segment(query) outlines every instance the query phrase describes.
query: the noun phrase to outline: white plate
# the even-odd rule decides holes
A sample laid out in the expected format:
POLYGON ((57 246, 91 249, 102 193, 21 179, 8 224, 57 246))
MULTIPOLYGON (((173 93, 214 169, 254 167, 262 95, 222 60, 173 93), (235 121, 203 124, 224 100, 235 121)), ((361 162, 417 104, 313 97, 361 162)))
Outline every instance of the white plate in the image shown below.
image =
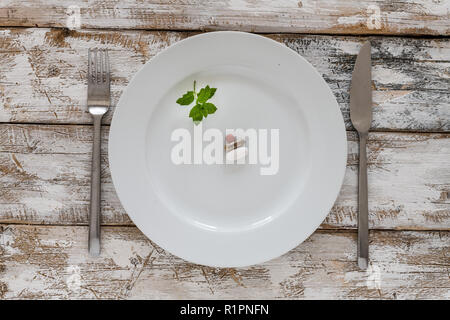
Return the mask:
POLYGON ((330 210, 339 192, 346 166, 346 135, 342 116, 334 96, 324 80, 306 60, 280 43, 258 35, 238 32, 212 32, 188 38, 168 48, 149 61, 134 77, 122 95, 112 121, 109 144, 109 158, 112 178, 121 203, 138 228, 154 242, 171 253, 194 263, 221 267, 244 266, 263 262, 282 255, 302 242, 319 226, 330 210), (219 89, 211 100, 218 108, 216 113, 203 120, 203 130, 210 128, 250 128, 279 129, 279 169, 276 175, 260 175, 260 165, 175 165, 171 160, 171 149, 177 143, 171 141, 171 132, 178 128, 185 128, 192 132, 194 127, 192 120, 188 117, 190 107, 181 107, 174 102, 191 87, 195 78, 198 89, 208 84, 219 89))

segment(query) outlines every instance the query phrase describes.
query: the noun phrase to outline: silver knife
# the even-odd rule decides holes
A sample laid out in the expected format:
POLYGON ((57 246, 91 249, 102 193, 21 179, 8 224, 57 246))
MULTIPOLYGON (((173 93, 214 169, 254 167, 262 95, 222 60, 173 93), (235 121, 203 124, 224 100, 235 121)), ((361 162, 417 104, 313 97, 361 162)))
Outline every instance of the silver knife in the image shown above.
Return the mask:
POLYGON ((353 72, 350 93, 350 115, 351 121, 354 127, 358 132, 360 141, 359 146, 359 170, 358 213, 358 243, 357 248, 358 264, 359 268, 363 270, 367 269, 369 259, 368 224, 368 197, 367 174, 367 166, 366 143, 372 119, 372 99, 371 76, 371 47, 370 42, 366 42, 361 49, 357 57, 353 72))

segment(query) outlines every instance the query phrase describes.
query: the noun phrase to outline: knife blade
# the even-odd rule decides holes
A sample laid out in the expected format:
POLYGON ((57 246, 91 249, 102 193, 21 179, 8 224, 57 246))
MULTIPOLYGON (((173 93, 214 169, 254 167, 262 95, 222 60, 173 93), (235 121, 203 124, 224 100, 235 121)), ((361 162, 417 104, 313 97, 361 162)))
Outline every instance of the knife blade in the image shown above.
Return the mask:
POLYGON ((370 42, 366 42, 361 49, 357 57, 352 75, 350 94, 350 116, 353 125, 358 132, 368 132, 372 119, 372 104, 371 71, 371 47, 370 42))
POLYGON ((371 47, 370 42, 366 42, 361 49, 357 57, 352 75, 350 94, 350 115, 351 121, 354 127, 358 132, 359 136, 359 172, 358 195, 358 243, 357 247, 358 265, 362 270, 367 269, 369 258, 368 223, 368 197, 367 174, 367 163, 366 146, 368 134, 371 125, 372 117, 371 59, 371 47))

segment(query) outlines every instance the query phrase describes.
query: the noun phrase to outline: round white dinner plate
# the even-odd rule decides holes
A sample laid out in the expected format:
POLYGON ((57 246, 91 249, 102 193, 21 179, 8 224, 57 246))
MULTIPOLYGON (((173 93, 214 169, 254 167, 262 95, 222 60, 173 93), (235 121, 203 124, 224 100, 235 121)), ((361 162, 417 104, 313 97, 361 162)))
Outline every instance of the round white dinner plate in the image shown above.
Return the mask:
POLYGON ((113 182, 123 207, 140 230, 160 247, 186 260, 200 264, 221 267, 234 267, 252 265, 280 256, 301 243, 320 225, 333 205, 342 184, 346 165, 346 134, 342 116, 337 103, 329 87, 313 66, 291 49, 266 37, 240 32, 210 32, 185 39, 166 49, 146 63, 131 81, 120 99, 112 121, 109 143, 109 160, 113 182), (180 106, 175 101, 187 91, 192 90, 194 79, 199 89, 207 85, 218 89, 210 101, 217 106, 217 111, 202 121, 202 133, 209 129, 245 129, 266 130, 268 136, 258 135, 258 141, 267 141, 267 158, 261 156, 256 164, 175 164, 172 158, 172 150, 177 143, 171 135, 179 128, 194 135, 195 126, 189 115, 190 106, 180 106), (271 143, 272 132, 278 131, 278 138, 271 143), (271 173, 263 175, 261 168, 265 168, 271 173))

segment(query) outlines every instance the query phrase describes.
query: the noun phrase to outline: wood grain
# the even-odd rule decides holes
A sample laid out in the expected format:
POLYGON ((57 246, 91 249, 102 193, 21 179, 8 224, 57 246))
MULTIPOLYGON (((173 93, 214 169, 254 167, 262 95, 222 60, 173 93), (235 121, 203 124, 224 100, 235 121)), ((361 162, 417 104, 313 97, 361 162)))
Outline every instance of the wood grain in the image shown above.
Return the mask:
POLYGON ((28 0, 3 0, 0 10, 0 26, 55 27, 76 26, 82 28, 158 29, 171 30, 234 30, 262 32, 315 33, 350 34, 445 35, 450 34, 449 19, 449 2, 444 0, 429 1, 423 0, 390 1, 386 0, 377 1, 373 0, 354 1, 350 0, 279 0, 275 1, 231 0, 227 1, 213 0, 170 0, 148 1, 124 0, 119 2, 114 0, 87 0, 80 2, 69 0, 48 0, 44 1, 28 0))
POLYGON ((2 0, 0 6, 0 299, 208 299, 212 298, 355 299, 450 299, 450 91, 450 2, 441 0, 365 1, 285 0, 278 1, 228 0, 175 0, 147 1, 85 0, 78 3, 81 29, 68 30, 77 10, 69 0, 2 0), (370 245, 371 265, 367 272, 359 271, 356 264, 357 167, 358 155, 356 133, 348 131, 348 165, 342 189, 334 207, 319 229, 306 241, 280 258, 253 267, 221 269, 191 264, 169 254, 148 240, 133 224, 122 208, 112 185, 107 156, 108 125, 122 91, 143 64, 169 45, 204 30, 235 30, 259 32, 291 48, 306 58, 327 81, 338 101, 348 130, 352 130, 348 108, 351 73, 358 50, 364 41, 370 40, 373 47, 373 127, 376 132, 370 134, 368 147, 369 163, 370 245), (103 253, 95 260, 87 254, 87 229, 92 131, 86 124, 92 122, 86 111, 86 53, 90 47, 109 48, 111 57, 113 106, 106 118, 103 129, 102 172, 103 253), (411 35, 415 38, 365 36, 360 35, 411 35))
MULTIPOLYGON (((86 79, 87 49, 91 47, 105 47, 110 51, 112 74, 112 97, 113 109, 128 82, 144 63, 167 46, 187 37, 193 33, 151 32, 76 31, 48 29, 9 29, 0 31, 0 122, 55 123, 81 124, 92 122, 86 110, 86 79)), ((450 39, 416 39, 372 37, 373 53, 373 129, 380 130, 450 131, 450 39)), ((349 88, 355 59, 361 45, 368 38, 360 37, 342 37, 287 35, 268 35, 274 39, 282 42, 303 56, 314 65, 330 86, 341 108, 347 128, 352 129, 349 117, 349 88)), ((112 111, 105 119, 106 124, 111 120, 112 111)))
MULTIPOLYGON (((74 125, 32 125, 2 124, 0 130, 0 223, 63 224, 87 224, 89 201, 89 192, 92 137, 92 128, 88 126, 74 125)), ((370 228, 390 229, 450 230, 450 134, 404 133, 371 133, 369 137, 368 151, 370 228)), ((339 196, 331 212, 323 224, 321 228, 355 228, 357 221, 357 175, 358 153, 357 135, 353 132, 348 132, 348 165, 343 185, 339 196)), ((113 187, 108 166, 107 153, 108 129, 106 125, 103 129, 102 172, 102 215, 104 224, 113 225, 131 225, 130 220, 121 206, 113 187)))
POLYGON ((91 258, 87 252, 87 227, 61 226, 45 227, 0 225, 0 297, 4 299, 207 299, 215 298, 228 299, 246 298, 321 299, 450 299, 450 232, 401 232, 371 231, 370 236, 371 264, 367 272, 360 271, 355 263, 356 243, 356 232, 342 232, 318 231, 302 244, 281 257, 265 263, 245 268, 218 269, 191 264, 171 255, 153 244, 134 227, 106 227, 102 229, 102 255, 98 258, 91 258))

